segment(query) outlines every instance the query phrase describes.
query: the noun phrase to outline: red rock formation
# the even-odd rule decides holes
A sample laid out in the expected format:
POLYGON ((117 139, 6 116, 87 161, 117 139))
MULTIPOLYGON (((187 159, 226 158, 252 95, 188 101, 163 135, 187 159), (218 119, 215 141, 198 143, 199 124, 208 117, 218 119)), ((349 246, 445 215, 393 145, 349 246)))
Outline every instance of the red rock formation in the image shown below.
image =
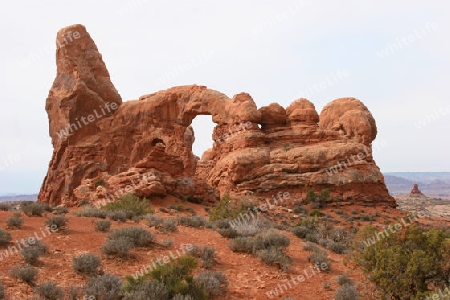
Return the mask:
POLYGON ((335 100, 326 106, 319 117, 313 104, 305 99, 296 100, 286 109, 275 103, 259 109, 249 94, 242 93, 230 98, 221 93, 202 86, 181 86, 143 96, 136 100, 122 103, 94 43, 82 25, 75 25, 59 30, 58 39, 67 36, 69 31, 80 32, 81 37, 57 52, 57 76, 49 94, 46 107, 50 122, 50 133, 54 147, 53 157, 39 195, 39 201, 55 205, 59 204, 74 205, 83 199, 96 203, 109 200, 128 192, 147 197, 171 195, 188 198, 194 201, 215 201, 226 192, 239 196, 250 191, 254 194, 282 191, 304 198, 307 189, 330 188, 332 197, 348 202, 364 202, 370 205, 381 204, 395 206, 395 200, 389 196, 382 174, 371 156, 371 143, 376 135, 376 124, 369 111, 360 101, 353 98, 335 100), (201 159, 192 154, 192 147, 195 137, 190 123, 198 115, 211 115, 216 126, 212 137, 215 142, 213 148, 206 151, 201 159), (96 110, 106 112, 98 117, 61 135, 61 130, 88 118, 96 110))
POLYGON ((414 184, 413 187, 413 188, 410 193, 410 196, 413 197, 425 197, 425 196, 420 190, 418 187, 418 184, 414 184))

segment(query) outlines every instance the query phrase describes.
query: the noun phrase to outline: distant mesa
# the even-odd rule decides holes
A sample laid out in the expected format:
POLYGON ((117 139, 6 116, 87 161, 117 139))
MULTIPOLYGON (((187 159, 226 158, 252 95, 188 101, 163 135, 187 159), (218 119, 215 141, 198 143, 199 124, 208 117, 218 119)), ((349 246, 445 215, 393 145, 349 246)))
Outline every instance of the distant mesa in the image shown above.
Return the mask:
POLYGON ((372 156, 372 143, 377 133, 375 121, 367 107, 356 98, 340 98, 328 103, 319 115, 313 103, 305 99, 296 99, 287 108, 275 103, 259 108, 249 94, 242 92, 231 97, 203 86, 193 85, 175 87, 141 96, 138 100, 124 101, 112 83, 108 70, 97 47, 84 26, 73 25, 60 30, 57 35, 56 64, 57 72, 45 105, 49 120, 49 131, 54 149, 52 158, 38 197, 38 201, 49 204, 73 206, 86 201, 93 204, 105 203, 125 193, 132 193, 140 197, 160 197, 173 196, 195 202, 215 202, 227 192, 233 197, 241 197, 247 191, 257 194, 287 192, 299 199, 305 199, 308 190, 330 189, 330 199, 338 203, 369 205, 396 206, 395 199, 389 195, 382 175, 372 156), (195 134, 191 126, 192 120, 199 115, 211 115, 216 126, 212 133, 213 147, 207 150, 201 159, 191 152, 195 134), (66 46, 58 47, 62 42, 66 46))
POLYGON ((414 184, 413 188, 410 193, 410 196, 413 197, 426 197, 420 190, 418 186, 418 184, 414 184))

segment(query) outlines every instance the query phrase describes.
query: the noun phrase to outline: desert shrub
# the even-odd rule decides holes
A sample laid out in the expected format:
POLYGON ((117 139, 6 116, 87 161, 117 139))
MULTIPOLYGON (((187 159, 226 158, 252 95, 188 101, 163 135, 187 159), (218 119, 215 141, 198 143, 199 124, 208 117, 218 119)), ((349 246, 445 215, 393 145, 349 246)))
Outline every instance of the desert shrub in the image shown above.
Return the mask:
POLYGON ((227 219, 220 219, 216 221, 215 220, 214 224, 216 228, 221 229, 227 229, 231 228, 230 221, 227 219))
POLYGON ((40 203, 36 202, 31 202, 33 203, 21 204, 21 208, 24 213, 28 216, 42 216, 42 215, 47 209, 48 205, 44 205, 40 203))
POLYGON ((198 228, 204 226, 206 223, 206 219, 202 218, 204 217, 196 216, 189 217, 183 216, 182 216, 178 218, 178 224, 184 226, 198 228))
MULTIPOLYGON (((83 298, 83 288, 78 286, 72 285, 71 285, 67 288, 66 292, 66 296, 68 299, 69 300, 79 300, 83 298)), ((92 296, 91 299, 87 298, 83 299, 84 300, 94 300, 92 296)))
POLYGON ((177 230, 177 224, 174 219, 165 219, 162 224, 158 226, 158 230, 165 233, 172 232, 176 232, 177 230))
POLYGON ((316 230, 318 227, 318 222, 317 218, 313 217, 309 217, 302 220, 299 225, 302 226, 303 226, 311 230, 316 230))
POLYGON ((450 233, 437 229, 425 230, 414 224, 404 228, 396 234, 383 235, 379 242, 377 238, 378 229, 371 226, 364 227, 356 235, 353 246, 353 257, 363 268, 382 293, 382 297, 390 297, 400 299, 416 298, 429 291, 428 287, 432 286, 437 289, 446 287, 449 272, 450 248, 450 233))
POLYGON ((122 210, 117 210, 119 211, 111 211, 107 213, 107 215, 110 219, 115 221, 126 222, 127 218, 128 220, 126 212, 122 210))
POLYGON ((94 296, 96 300, 119 300, 122 298, 121 294, 122 280, 115 275, 111 274, 105 274, 100 276, 90 278, 84 288, 85 293, 87 297, 94 296))
POLYGON ((12 239, 12 237, 10 233, 0 228, 0 246, 4 246, 8 244, 12 239))
POLYGON ((263 249, 257 252, 257 257, 261 258, 262 261, 269 265, 278 265, 282 270, 286 272, 289 271, 290 263, 290 258, 284 253, 283 252, 281 248, 272 246, 266 249, 263 249))
POLYGON ((220 228, 217 230, 220 235, 225 238, 234 238, 238 237, 237 231, 231 228, 220 228))
POLYGON ((195 300, 195 299, 188 295, 177 294, 170 300, 195 300))
POLYGON ((53 214, 67 214, 69 211, 67 207, 63 206, 58 206, 54 208, 53 209, 53 214))
POLYGON ((287 247, 290 245, 290 241, 288 237, 282 234, 275 230, 268 230, 267 232, 263 232, 255 236, 255 244, 256 250, 265 249, 267 249, 271 247, 278 247, 282 248, 287 247))
POLYGON ((252 218, 249 220, 237 219, 233 221, 229 221, 232 228, 236 231, 238 236, 253 236, 261 230, 262 226, 261 221, 257 218, 252 218))
POLYGON ((124 293, 131 293, 139 288, 142 283, 150 280, 158 282, 164 285, 169 294, 169 299, 178 294, 191 296, 193 299, 200 300, 207 300, 207 294, 202 285, 194 280, 192 273, 197 265, 196 259, 191 256, 184 255, 172 260, 168 263, 159 266, 142 276, 135 278, 132 276, 127 276, 127 281, 124 285, 123 289, 124 293))
POLYGON ((63 299, 64 297, 64 292, 62 288, 60 287, 54 282, 50 280, 39 285, 36 289, 37 294, 47 300, 56 300, 63 299))
POLYGON ((355 285, 347 283, 345 283, 336 290, 335 296, 335 300, 353 300, 357 299, 359 294, 355 285))
POLYGON ((191 207, 187 207, 185 210, 190 213, 191 213, 192 216, 195 216, 197 214, 193 208, 191 207))
POLYGON ((101 265, 101 261, 99 257, 93 254, 82 254, 78 256, 73 258, 73 269, 79 273, 84 275, 93 276, 98 274, 99 272, 99 268, 101 265))
POLYGON ((105 232, 109 230, 111 226, 111 222, 108 220, 99 220, 95 222, 95 230, 98 231, 105 232))
POLYGON ((219 295, 223 293, 227 290, 228 285, 228 281, 226 277, 223 273, 218 271, 202 270, 199 275, 195 277, 195 280, 201 284, 204 288, 209 296, 215 296, 219 295))
POLYGON ((216 221, 222 219, 236 219, 241 213, 245 213, 251 205, 242 201, 237 201, 229 196, 229 194, 225 194, 221 199, 219 203, 210 211, 209 218, 212 221, 216 221))
POLYGON ((315 217, 321 217, 325 215, 325 214, 320 211, 321 210, 315 209, 310 213, 310 216, 315 217))
POLYGON ((234 252, 236 252, 253 253, 254 245, 254 238, 252 237, 237 237, 230 241, 229 246, 230 249, 234 252))
POLYGON ((171 247, 173 244, 173 239, 169 238, 166 239, 162 241, 162 246, 167 247, 171 247))
POLYGON ((300 238, 305 239, 308 234, 312 232, 312 230, 304 226, 297 226, 292 229, 292 233, 296 235, 296 236, 300 238))
POLYGON ((332 251, 337 254, 344 254, 347 250, 348 249, 346 245, 344 243, 340 242, 336 242, 332 240, 326 240, 328 241, 326 247, 326 248, 332 251))
POLYGON ((143 281, 135 285, 133 289, 125 292, 124 295, 123 300, 146 300, 151 299, 166 300, 170 300, 169 292, 164 283, 159 282, 155 280, 150 281, 143 281))
POLYGON ((8 204, 4 203, 0 203, 0 210, 3 211, 9 211, 11 206, 8 204))
POLYGON ((107 215, 108 214, 104 211, 100 209, 88 206, 89 207, 85 207, 73 213, 79 217, 98 218, 105 219, 107 215))
POLYGON ((305 246, 304 245, 303 250, 310 251, 310 252, 317 251, 321 251, 321 250, 315 243, 307 242, 305 246))
POLYGON ((337 283, 341 286, 345 284, 353 284, 352 280, 347 276, 349 275, 343 274, 338 276, 337 277, 337 283))
POLYGON ((153 211, 150 207, 150 201, 145 198, 141 199, 134 195, 130 194, 126 194, 121 196, 113 202, 109 202, 104 206, 102 208, 107 211, 120 211, 120 210, 129 212, 133 212, 136 216, 144 215, 148 213, 153 213, 153 211))
POLYGON ((356 215, 357 213, 358 212, 354 209, 352 209, 351 212, 351 214, 356 215))
POLYGON ((37 278, 38 271, 36 268, 32 267, 22 267, 19 265, 15 265, 9 270, 9 274, 12 278, 19 279, 26 283, 33 286, 37 278))
POLYGON ((68 221, 68 219, 63 215, 55 215, 57 216, 52 216, 46 220, 46 225, 51 228, 54 228, 59 230, 65 227, 65 226, 68 221))
POLYGON ((163 223, 163 219, 160 217, 156 215, 150 214, 146 214, 144 217, 144 218, 146 221, 146 225, 150 227, 157 227, 163 223))
POLYGON ((305 240, 306 240, 313 243, 318 243, 319 239, 319 235, 317 233, 313 232, 306 234, 305 240))
POLYGON ((23 219, 21 215, 21 213, 14 213, 13 216, 9 217, 6 221, 7 227, 12 228, 16 228, 20 229, 21 228, 23 223, 23 219))
POLYGON ((313 263, 316 265, 322 266, 324 263, 327 267, 326 270, 329 271, 331 266, 331 264, 328 258, 328 254, 326 252, 322 251, 313 251, 308 257, 308 261, 313 263))
POLYGON ((210 268, 216 264, 217 263, 216 258, 215 248, 210 246, 206 246, 203 248, 203 252, 200 257, 201 258, 202 266, 206 268, 210 268))
POLYGON ((34 237, 31 237, 25 240, 29 241, 33 240, 35 242, 27 244, 27 247, 22 248, 20 252, 21 255, 24 259, 26 263, 33 265, 37 263, 39 257, 46 253, 48 250, 48 246, 44 244, 39 240, 34 240, 34 237))
POLYGON ((107 242, 102 247, 102 252, 107 255, 114 255, 123 258, 127 257, 129 252, 134 246, 133 240, 127 237, 118 237, 118 238, 107 240, 107 242))
POLYGON ((131 240, 134 246, 139 247, 143 247, 151 245, 154 242, 155 236, 148 231, 140 227, 128 227, 126 228, 116 229, 112 231, 107 235, 110 240, 114 240, 123 237, 127 238, 131 240))

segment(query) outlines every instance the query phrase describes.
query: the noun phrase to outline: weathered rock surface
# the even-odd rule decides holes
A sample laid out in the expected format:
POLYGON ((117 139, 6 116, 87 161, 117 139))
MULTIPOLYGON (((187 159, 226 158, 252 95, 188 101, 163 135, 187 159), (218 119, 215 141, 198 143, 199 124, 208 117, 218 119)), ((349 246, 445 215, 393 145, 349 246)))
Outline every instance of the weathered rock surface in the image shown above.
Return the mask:
POLYGON ((80 32, 80 37, 57 51, 57 76, 47 99, 46 109, 49 116, 51 137, 54 149, 48 172, 40 191, 39 201, 56 205, 60 204, 75 205, 83 199, 97 204, 129 192, 146 197, 171 195, 198 201, 214 201, 227 192, 237 196, 249 191, 254 194, 281 191, 304 197, 307 189, 319 190, 330 187, 332 197, 338 201, 395 206, 395 200, 388 194, 383 177, 371 154, 371 143, 377 135, 375 121, 369 111, 359 100, 352 98, 337 99, 327 105, 319 116, 313 104, 305 99, 298 99, 285 109, 276 103, 258 109, 250 94, 242 93, 230 98, 219 92, 197 85, 176 87, 143 96, 136 100, 123 102, 110 80, 108 72, 94 43, 82 25, 75 25, 59 30, 58 41, 72 32, 80 32), (213 133, 214 146, 205 152, 201 159, 192 154, 192 147, 195 137, 191 122, 198 115, 211 115, 216 126, 213 133))

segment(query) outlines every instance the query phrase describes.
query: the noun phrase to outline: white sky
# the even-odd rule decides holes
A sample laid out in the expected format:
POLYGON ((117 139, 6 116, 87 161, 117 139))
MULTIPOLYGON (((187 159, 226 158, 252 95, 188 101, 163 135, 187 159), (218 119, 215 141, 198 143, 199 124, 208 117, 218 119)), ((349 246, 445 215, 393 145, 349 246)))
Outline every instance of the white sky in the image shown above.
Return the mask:
MULTIPOLYGON (((389 0, 365 1, 348 0, 220 1, 205 0, 171 1, 134 0, 126 1, 97 0, 31 1, 3 1, 0 13, 1 46, 0 51, 1 70, 0 81, 2 109, 0 113, 0 193, 37 193, 45 175, 52 152, 45 101, 55 76, 55 36, 60 28, 77 23, 85 25, 98 46, 116 87, 124 101, 173 86, 191 84, 205 85, 231 96, 243 91, 251 94, 259 108, 275 101, 286 107, 294 100, 305 96, 314 103, 319 113, 326 103, 340 97, 353 96, 363 101, 375 117, 378 128, 377 143, 384 141, 385 147, 374 147, 374 157, 382 171, 450 171, 448 155, 450 124, 450 105, 448 89, 450 62, 450 19, 448 15, 450 4, 446 1, 389 0), (196 66, 187 71, 176 71, 179 67, 195 60, 196 66), (425 119, 427 114, 436 116, 419 129, 416 123, 425 119), (331 83, 314 91, 314 86, 326 81, 327 77, 331 83), (164 77, 167 72, 176 73, 173 78, 164 77), (20 155, 20 160, 14 162, 13 155, 20 155), (382 49, 389 53, 380 59, 382 49), (345 70, 350 76, 338 76, 345 70)), ((212 124, 210 115, 195 119, 196 141, 194 150, 198 155, 211 144, 212 124)))

